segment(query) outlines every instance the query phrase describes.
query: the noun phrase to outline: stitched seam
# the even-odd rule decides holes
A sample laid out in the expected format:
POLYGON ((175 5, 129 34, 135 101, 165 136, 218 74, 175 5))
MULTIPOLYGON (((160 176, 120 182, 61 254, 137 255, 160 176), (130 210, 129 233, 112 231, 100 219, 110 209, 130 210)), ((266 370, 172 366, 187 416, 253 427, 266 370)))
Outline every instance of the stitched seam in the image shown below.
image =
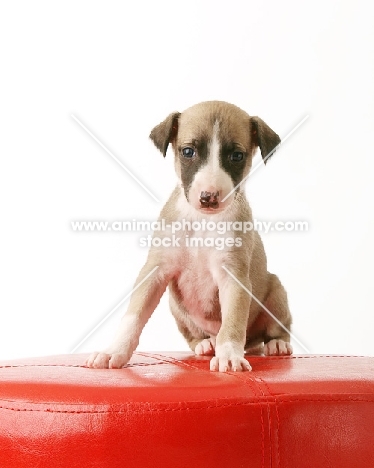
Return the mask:
POLYGON ((182 363, 195 364, 200 363, 198 364, 209 362, 212 356, 202 356, 204 355, 198 356, 192 352, 188 354, 186 353, 188 357, 186 358, 181 357, 184 360, 180 360, 172 356, 161 354, 161 352, 155 352, 153 353, 149 352, 135 351, 132 355, 138 355, 147 358, 152 358, 162 363, 170 363, 170 360, 175 361, 182 363))
MULTIPOLYGON (((246 379, 247 378, 242 378, 242 374, 238 374, 237 372, 229 372, 228 374, 234 377, 239 380, 245 388, 250 388, 254 396, 258 398, 260 394, 264 395, 262 390, 254 379, 250 378, 246 379)), ((262 459, 262 463, 261 468, 265 468, 265 430, 263 412, 263 406, 262 403, 260 409, 261 431, 261 441, 262 459)), ((268 407, 268 402, 267 405, 268 407)))
POLYGON ((282 466, 281 465, 280 460, 280 421, 278 407, 278 403, 276 397, 275 400, 275 406, 277 421, 277 445, 278 463, 278 467, 282 466))
MULTIPOLYGON (((55 364, 26 364, 22 365, 6 365, 0 366, 0 369, 19 368, 29 368, 40 367, 57 367, 76 368, 89 369, 89 367, 85 365, 75 365, 55 364)), ((143 363, 130 363, 125 366, 124 369, 128 367, 135 367, 140 366, 144 367, 149 366, 154 366, 158 365, 167 364, 166 360, 165 362, 143 363)), ((109 369, 104 369, 107 370, 109 369)))
POLYGON ((213 409, 218 409, 243 406, 258 405, 260 402, 243 402, 239 403, 234 403, 218 405, 212 405, 197 407, 173 408, 149 408, 145 409, 141 408, 135 408, 130 406, 127 408, 115 410, 62 410, 48 409, 20 408, 8 407, 0 404, 0 409, 22 412, 60 413, 69 414, 126 414, 130 411, 133 413, 143 413, 141 414, 157 412, 156 413, 200 410, 213 409))
MULTIPOLYGON (((272 448, 272 420, 271 413, 270 401, 268 399, 267 401, 267 405, 269 424, 269 444, 271 448, 272 448)), ((257 376, 256 375, 255 379, 259 380, 264 386, 270 396, 273 396, 267 384, 261 377, 257 376)), ((261 391, 263 397, 264 396, 265 398, 265 394, 262 388, 258 385, 261 391)), ((271 466, 272 464, 272 459, 273 461, 272 453, 272 449, 271 450, 270 454, 271 458, 271 466)), ((277 439, 277 444, 278 442, 278 437, 277 439)))
MULTIPOLYGON (((269 395, 273 396, 274 400, 276 413, 277 423, 277 452, 278 468, 281 466, 280 459, 280 444, 279 440, 280 436, 280 421, 278 407, 278 401, 276 396, 272 394, 272 393, 266 381, 260 377, 258 377, 258 378, 266 388, 269 395)), ((270 411, 270 406, 269 409, 270 411)))
MULTIPOLYGON (((256 380, 256 377, 252 378, 245 379, 241 377, 241 374, 235 373, 231 373, 229 374, 239 379, 245 386, 249 385, 254 395, 258 397, 259 395, 265 398, 264 392, 256 380)), ((261 404, 261 419, 262 435, 261 439, 262 451, 262 468, 265 468, 265 429, 263 413, 263 404, 261 404)), ((266 399, 266 403, 268 410, 268 416, 270 411, 269 407, 269 403, 266 399)))
POLYGON ((296 401, 297 402, 332 402, 330 401, 339 402, 369 402, 374 403, 374 398, 372 399, 350 398, 315 398, 317 399, 311 398, 304 398, 306 399, 300 398, 294 398, 290 397, 290 399, 282 399, 276 400, 280 403, 291 403, 296 401))
MULTIPOLYGON (((243 406, 258 405, 264 406, 265 404, 268 405, 269 401, 264 400, 261 401, 233 403, 218 405, 211 405, 200 407, 170 408, 149 408, 144 411, 143 407, 140 411, 133 407, 129 406, 128 409, 135 413, 136 412, 146 413, 155 412, 173 412, 193 410, 219 409, 223 408, 243 406)), ((85 414, 100 414, 102 413, 111 414, 127 413, 126 409, 120 410, 74 410, 64 410, 44 409, 20 408, 8 407, 4 405, 0 405, 0 409, 16 411, 26 411, 37 412, 58 413, 85 414)), ((345 403, 347 402, 374 403, 374 399, 320 399, 302 399, 285 400, 279 400, 278 403, 292 403, 296 401, 301 402, 329 402, 333 401, 345 403)), ((150 404, 150 402, 144 402, 143 405, 150 404)), ((272 403, 276 403, 275 401, 271 401, 272 403)))
POLYGON ((261 381, 262 385, 263 384, 267 391, 270 396, 274 396, 271 391, 266 381, 262 378, 258 376, 256 378, 261 381))
MULTIPOLYGON (((374 356, 338 355, 307 355, 303 356, 287 356, 282 357, 272 356, 261 356, 263 357, 254 356, 255 359, 277 360, 292 359, 317 359, 326 358, 330 359, 341 358, 346 358, 350 359, 354 358, 359 359, 369 359, 374 361, 374 356)), ((153 355, 137 352, 135 354, 145 357, 153 357, 159 361, 155 363, 129 363, 124 368, 128 367, 145 366, 163 364, 171 364, 176 363, 189 365, 195 369, 202 369, 191 365, 196 363, 196 360, 190 361, 192 360, 181 361, 171 357, 172 361, 168 361, 166 357, 156 357, 159 355, 153 355)), ((57 367, 80 368, 89 368, 84 365, 78 365, 66 364, 60 363, 62 364, 30 364, 0 365, 0 369, 11 368, 38 367, 57 367)), ((199 363, 208 362, 205 360, 199 361, 199 363)))
MULTIPOLYGON (((265 468, 265 430, 263 414, 263 405, 261 405, 261 411, 262 433, 262 468, 265 468)), ((271 448, 271 417, 269 403, 267 400, 266 404, 267 408, 267 413, 269 424, 269 444, 271 448)), ((254 378, 254 382, 262 397, 266 397, 262 389, 256 380, 256 375, 254 378)), ((251 380, 253 379, 248 379, 251 380)))
MULTIPOLYGON (((374 360, 374 356, 369 356, 359 355, 361 356, 353 355, 324 355, 320 354, 322 355, 311 355, 293 356, 295 355, 289 356, 264 356, 260 357, 260 359, 273 360, 278 360, 299 359, 310 359, 333 358, 347 358, 370 359, 374 360)), ((254 357, 258 359, 257 355, 254 357)))
POLYGON ((18 365, 2 365, 1 364, 0 369, 14 368, 18 368, 37 367, 59 367, 78 368, 86 368, 86 366, 82 365, 77 365, 57 364, 20 364, 18 365))
MULTIPOLYGON (((160 354, 151 354, 150 356, 157 360, 161 363, 166 364, 173 364, 182 367, 186 367, 190 369, 199 370, 204 370, 197 366, 192 365, 190 361, 181 361, 177 359, 170 356, 164 356, 160 354)), ((143 354, 138 352, 136 353, 144 357, 149 357, 149 354, 143 354)))
POLYGON ((250 387, 255 397, 263 396, 262 392, 257 390, 259 390, 259 386, 254 384, 256 383, 253 379, 249 378, 248 379, 244 377, 243 379, 241 376, 242 374, 235 372, 228 372, 225 374, 227 374, 240 380, 245 388, 250 387))
POLYGON ((262 452, 262 468, 265 468, 265 436, 264 432, 265 428, 264 426, 263 409, 263 405, 261 405, 261 420, 262 434, 261 438, 262 452))
MULTIPOLYGON (((261 405, 261 419, 262 433, 261 437, 262 451, 262 468, 265 468, 265 427, 263 413, 263 406, 265 405, 261 405)), ((252 389, 254 387, 257 391, 258 392, 254 391, 254 394, 259 393, 263 397, 265 396, 261 388, 256 380, 256 377, 252 378, 254 379, 250 378, 246 381, 251 385, 252 389)), ((269 414, 269 405, 267 401, 266 403, 268 411, 268 416, 269 414)), ((236 373, 235 376, 239 377, 236 373)))

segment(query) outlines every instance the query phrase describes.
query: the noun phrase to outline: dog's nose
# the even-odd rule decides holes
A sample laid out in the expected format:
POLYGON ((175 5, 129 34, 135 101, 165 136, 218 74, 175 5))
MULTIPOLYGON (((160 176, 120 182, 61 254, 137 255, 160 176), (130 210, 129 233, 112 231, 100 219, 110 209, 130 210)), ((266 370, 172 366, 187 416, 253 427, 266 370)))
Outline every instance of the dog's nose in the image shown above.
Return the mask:
POLYGON ((219 207, 219 191, 216 192, 212 192, 202 191, 200 197, 200 204, 202 208, 211 208, 215 209, 219 207))

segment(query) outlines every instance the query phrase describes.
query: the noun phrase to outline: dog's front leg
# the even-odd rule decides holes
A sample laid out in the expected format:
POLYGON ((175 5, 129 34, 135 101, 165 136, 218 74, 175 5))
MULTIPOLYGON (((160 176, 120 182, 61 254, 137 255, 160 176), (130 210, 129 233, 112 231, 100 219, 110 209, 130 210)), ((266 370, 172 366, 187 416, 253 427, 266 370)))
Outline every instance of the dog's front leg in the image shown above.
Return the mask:
POLYGON ((91 354, 87 361, 87 366, 94 368, 120 368, 127 364, 138 344, 140 335, 143 328, 158 304, 166 288, 169 281, 169 275, 165 273, 162 268, 148 261, 141 270, 135 284, 136 290, 133 292, 128 309, 123 317, 113 343, 103 352, 96 352, 91 354), (137 285, 143 281, 149 273, 150 275, 137 289, 137 285), (159 267, 151 274, 150 274, 155 267, 159 267))
MULTIPOLYGON (((222 323, 216 339, 215 356, 211 359, 210 366, 210 370, 223 372, 228 371, 248 371, 252 368, 244 357, 244 348, 246 340, 246 331, 250 306, 250 296, 231 278, 226 277, 219 289, 219 297, 221 309, 222 323)), ((247 279, 240 280, 245 284, 248 289, 252 289, 247 279)))

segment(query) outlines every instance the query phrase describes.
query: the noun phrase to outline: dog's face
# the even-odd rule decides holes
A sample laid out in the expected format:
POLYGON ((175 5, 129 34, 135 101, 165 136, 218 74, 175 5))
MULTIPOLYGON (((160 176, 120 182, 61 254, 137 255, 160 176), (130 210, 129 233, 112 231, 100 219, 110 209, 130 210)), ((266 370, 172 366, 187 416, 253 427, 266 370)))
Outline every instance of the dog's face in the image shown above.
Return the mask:
POLYGON ((216 214, 226 209, 235 198, 235 194, 243 188, 240 183, 248 174, 250 170, 254 153, 259 146, 265 162, 268 156, 280 142, 279 136, 257 117, 251 117, 241 109, 229 103, 217 101, 211 101, 198 104, 181 113, 176 112, 171 114, 161 123, 152 130, 150 137, 156 146, 165 156, 169 143, 171 143, 175 154, 175 167, 187 200, 196 210, 210 214, 216 214))

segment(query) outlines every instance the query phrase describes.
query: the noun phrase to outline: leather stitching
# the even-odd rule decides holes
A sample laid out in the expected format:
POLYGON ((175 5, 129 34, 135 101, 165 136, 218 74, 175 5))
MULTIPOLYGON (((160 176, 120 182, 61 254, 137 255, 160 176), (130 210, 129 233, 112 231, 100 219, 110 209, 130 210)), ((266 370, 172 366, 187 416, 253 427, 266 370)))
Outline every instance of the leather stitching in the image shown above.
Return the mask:
MULTIPOLYGON (((219 405, 209 405, 196 407, 174 408, 149 408, 149 406, 145 409, 141 408, 141 412, 136 410, 138 409, 130 405, 127 408, 133 412, 149 413, 156 412, 172 412, 214 409, 219 409, 228 407, 232 407, 256 405, 268 405, 268 403, 277 403, 274 401, 265 401, 242 402, 238 403, 230 403, 219 405)), ((126 414, 126 409, 122 408, 118 410, 65 410, 45 409, 23 408, 15 408, 10 406, 0 405, 0 409, 16 411, 26 411, 37 412, 79 414, 99 414, 103 413, 108 414, 112 413, 115 414, 122 413, 126 414)), ((312 403, 319 402, 340 402, 344 403, 348 402, 369 403, 374 403, 374 399, 357 399, 352 398, 338 399, 327 398, 323 399, 299 399, 282 400, 278 400, 278 404, 284 404, 296 402, 312 403)), ((149 402, 142 402, 139 406, 153 404, 149 402)))

